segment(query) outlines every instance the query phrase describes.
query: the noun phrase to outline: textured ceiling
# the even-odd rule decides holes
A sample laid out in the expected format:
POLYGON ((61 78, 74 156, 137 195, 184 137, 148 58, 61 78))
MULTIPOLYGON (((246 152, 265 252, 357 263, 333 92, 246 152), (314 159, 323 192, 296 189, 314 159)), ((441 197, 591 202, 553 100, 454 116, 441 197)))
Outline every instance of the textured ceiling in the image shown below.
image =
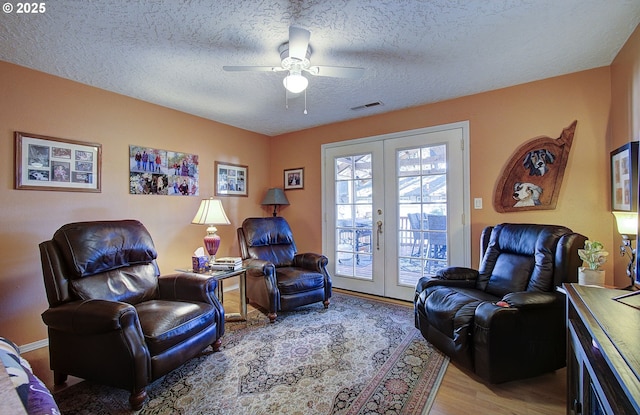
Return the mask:
POLYGON ((1 13, 0 18, 0 59, 69 79, 259 133, 274 135, 349 119, 401 109, 597 67, 609 65, 640 21, 640 0, 324 0, 306 1, 264 0, 154 0, 124 1, 48 0, 43 14, 1 13), (281 72, 223 72, 222 65, 280 65, 278 46, 287 41, 290 24, 311 30, 311 65, 364 67, 365 74, 359 80, 310 76, 306 97, 308 114, 304 116, 305 94, 289 97, 287 110, 281 72), (350 109, 380 100, 384 105, 358 110, 350 109))

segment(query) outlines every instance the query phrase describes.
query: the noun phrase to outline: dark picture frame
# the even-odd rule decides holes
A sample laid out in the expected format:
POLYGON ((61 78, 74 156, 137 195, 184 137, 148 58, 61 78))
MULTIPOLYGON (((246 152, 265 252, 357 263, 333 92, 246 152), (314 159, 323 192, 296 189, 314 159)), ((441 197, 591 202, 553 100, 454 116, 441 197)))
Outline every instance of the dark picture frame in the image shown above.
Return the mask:
POLYGON ((637 211, 638 183, 638 142, 634 141, 626 144, 611 152, 611 209, 617 211, 637 211))
POLYGON ((37 190, 83 192, 101 192, 101 176, 102 148, 101 144, 15 131, 15 189, 22 190, 37 190))
POLYGON ((215 196, 235 196, 248 197, 248 166, 223 162, 215 161, 215 196))
POLYGON ((284 190, 303 189, 304 187, 304 169, 302 166, 301 168, 287 169, 284 170, 284 190))

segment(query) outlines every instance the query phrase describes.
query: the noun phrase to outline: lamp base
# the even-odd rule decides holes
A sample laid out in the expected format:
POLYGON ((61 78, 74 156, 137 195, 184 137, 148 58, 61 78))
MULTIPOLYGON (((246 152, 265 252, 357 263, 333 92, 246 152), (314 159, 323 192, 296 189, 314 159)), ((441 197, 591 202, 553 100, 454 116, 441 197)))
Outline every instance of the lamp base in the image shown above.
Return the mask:
POLYGON ((215 261, 215 256, 220 245, 221 240, 220 236, 215 233, 218 230, 212 226, 207 229, 207 234, 204 238, 204 244, 207 251, 210 257, 209 260, 209 265, 212 265, 215 261))
POLYGON ((628 286, 623 289, 634 291, 636 290, 635 283, 635 271, 636 249, 633 248, 632 244, 632 240, 635 239, 635 235, 622 235, 622 244, 620 247, 620 252, 621 256, 628 255, 630 260, 627 266, 626 272, 631 281, 629 286, 628 286))

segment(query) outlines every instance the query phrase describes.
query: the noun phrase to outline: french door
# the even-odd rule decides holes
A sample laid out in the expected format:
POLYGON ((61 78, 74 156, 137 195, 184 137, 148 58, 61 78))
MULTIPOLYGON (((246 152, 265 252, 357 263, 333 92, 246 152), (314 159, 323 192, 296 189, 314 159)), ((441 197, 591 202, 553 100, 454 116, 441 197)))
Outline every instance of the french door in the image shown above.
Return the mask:
POLYGON ((323 236, 324 252, 330 259, 330 269, 335 287, 388 297, 409 300, 413 299, 415 284, 423 275, 433 275, 437 270, 452 264, 468 266, 470 262, 468 211, 468 156, 465 150, 468 139, 468 122, 337 143, 323 146, 323 201, 324 217, 323 236))

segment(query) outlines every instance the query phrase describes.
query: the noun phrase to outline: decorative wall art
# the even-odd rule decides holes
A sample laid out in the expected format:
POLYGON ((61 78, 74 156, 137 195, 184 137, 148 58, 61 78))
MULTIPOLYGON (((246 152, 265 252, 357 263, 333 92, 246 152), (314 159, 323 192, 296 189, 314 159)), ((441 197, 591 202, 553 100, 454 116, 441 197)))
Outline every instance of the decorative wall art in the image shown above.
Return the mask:
POLYGON ((631 142, 611 152, 611 176, 612 184, 611 188, 612 196, 612 210, 637 212, 638 167, 638 147, 639 143, 637 142, 631 142))
POLYGON ((101 192, 101 154, 102 148, 100 144, 57 138, 15 131, 15 188, 22 190, 46 190, 84 192, 101 192))
POLYGON ((221 162, 215 161, 215 171, 216 175, 215 180, 216 183, 215 196, 248 196, 248 168, 247 166, 221 162))
POLYGON ((294 169, 290 169, 284 170, 284 190, 299 189, 304 189, 304 168, 296 168, 294 169))
POLYGON ((130 194, 145 194, 179 196, 199 196, 199 180, 198 159, 197 155, 150 148, 141 146, 129 145, 129 158, 130 194))
POLYGON ((497 183, 494 198, 494 208, 499 212, 509 212, 529 210, 546 210, 555 209, 577 124, 575 120, 571 125, 563 130, 561 135, 556 140, 545 136, 535 138, 522 144, 514 153, 509 161, 504 167, 497 183))

